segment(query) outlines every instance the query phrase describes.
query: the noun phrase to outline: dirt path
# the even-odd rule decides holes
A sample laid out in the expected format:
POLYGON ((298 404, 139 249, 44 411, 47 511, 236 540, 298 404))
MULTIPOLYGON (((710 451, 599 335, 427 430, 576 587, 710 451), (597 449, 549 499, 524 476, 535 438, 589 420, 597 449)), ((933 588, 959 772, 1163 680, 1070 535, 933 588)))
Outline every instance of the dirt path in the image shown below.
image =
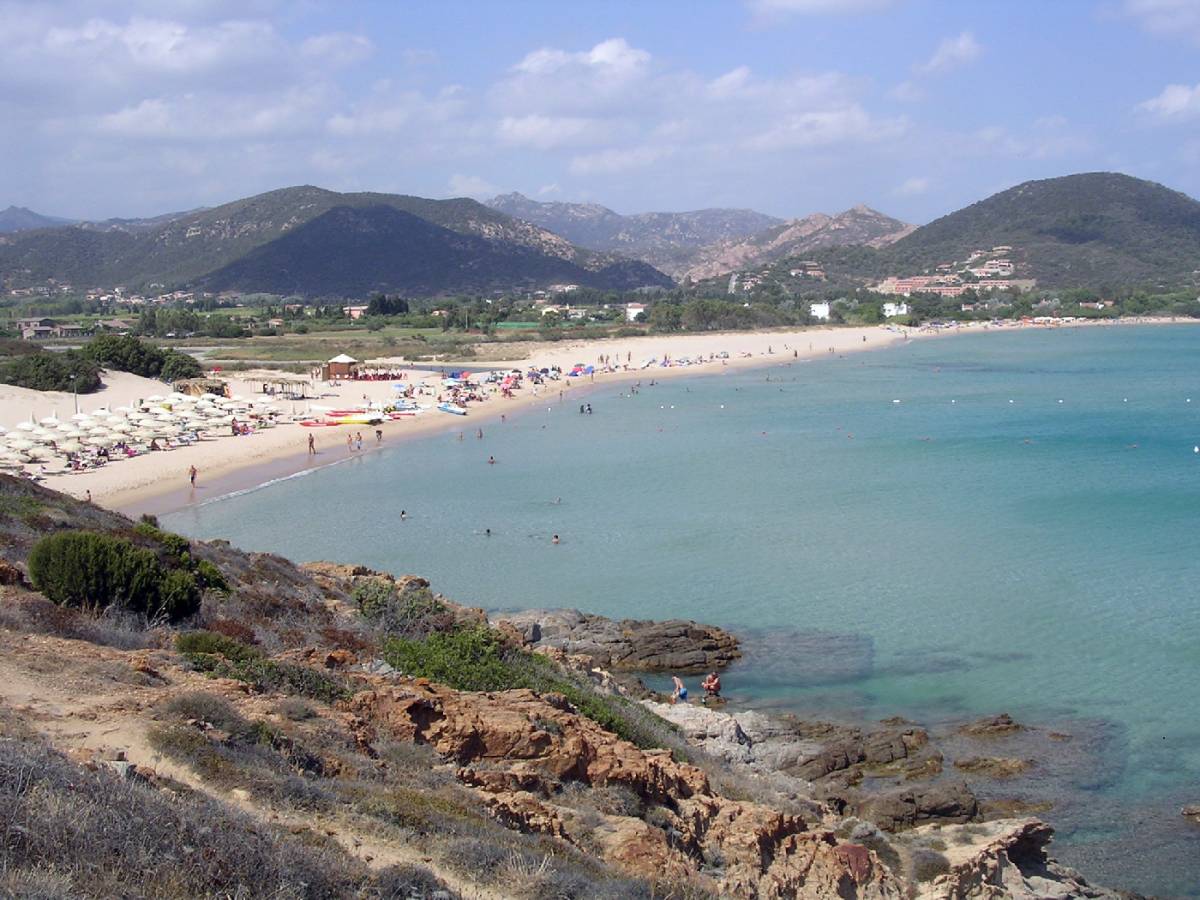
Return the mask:
POLYGON ((216 792, 187 767, 175 763, 154 750, 148 738, 154 708, 177 694, 200 690, 225 696, 245 714, 265 713, 274 702, 266 698, 249 697, 235 682, 213 679, 181 669, 164 650, 127 652, 79 641, 16 633, 0 628, 0 706, 6 706, 58 750, 78 756, 82 751, 123 752, 127 761, 229 803, 262 822, 292 830, 307 829, 324 833, 372 868, 402 865, 423 866, 466 900, 505 900, 503 892, 470 883, 457 873, 441 865, 419 845, 385 839, 357 830, 347 821, 277 810, 257 803, 243 791, 216 792))

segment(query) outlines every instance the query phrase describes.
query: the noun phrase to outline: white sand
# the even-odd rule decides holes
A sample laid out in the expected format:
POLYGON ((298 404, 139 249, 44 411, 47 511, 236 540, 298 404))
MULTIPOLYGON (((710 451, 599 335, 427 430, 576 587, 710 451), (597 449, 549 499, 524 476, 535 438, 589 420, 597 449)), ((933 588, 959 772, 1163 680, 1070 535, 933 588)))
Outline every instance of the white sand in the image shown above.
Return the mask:
MULTIPOLYGON (((544 385, 537 396, 528 384, 514 398, 493 397, 471 406, 468 418, 453 417, 431 410, 419 416, 383 424, 387 443, 401 437, 474 430, 486 420, 579 387, 624 379, 678 377, 787 361, 875 348, 904 339, 898 331, 877 327, 670 335, 604 340, 514 345, 513 349, 528 355, 510 362, 516 367, 594 365, 604 353, 623 366, 629 358, 631 371, 573 378, 544 385), (730 358, 698 366, 640 369, 647 359, 707 356, 726 351, 730 358)), ((363 431, 365 446, 375 446, 373 427, 306 428, 295 424, 285 424, 247 436, 205 440, 191 446, 115 461, 98 469, 48 476, 46 485, 82 498, 89 490, 94 501, 125 511, 144 509, 149 498, 171 494, 173 507, 210 498, 235 487, 235 473, 270 463, 290 461, 296 470, 345 458, 347 432, 363 431), (198 468, 200 493, 187 490, 187 472, 192 464, 198 468), (315 459, 306 455, 308 435, 314 435, 319 452, 315 459)), ((72 395, 0 386, 0 422, 11 428, 18 421, 49 416, 68 417, 76 411, 72 395)), ((163 383, 117 372, 105 376, 106 387, 99 393, 79 397, 80 411, 131 404, 145 397, 170 391, 163 383)), ((364 398, 388 402, 396 396, 391 381, 348 382, 335 387, 318 383, 319 404, 330 407, 359 406, 364 398)), ((240 377, 230 379, 230 393, 250 397, 262 386, 240 377)), ((506 363, 492 361, 462 364, 474 372, 504 368, 506 363)), ((303 414, 307 403, 280 400, 278 408, 303 414)), ((436 383, 441 373, 426 369, 410 379, 436 383)))

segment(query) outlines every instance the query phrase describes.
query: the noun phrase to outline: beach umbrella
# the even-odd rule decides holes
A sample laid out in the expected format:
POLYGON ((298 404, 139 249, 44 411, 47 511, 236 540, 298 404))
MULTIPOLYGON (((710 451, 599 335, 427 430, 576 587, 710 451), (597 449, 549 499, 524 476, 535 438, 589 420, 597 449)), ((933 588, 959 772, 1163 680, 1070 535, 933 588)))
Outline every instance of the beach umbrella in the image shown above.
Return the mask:
POLYGON ((47 431, 35 432, 37 431, 31 433, 32 439, 37 442, 42 444, 46 444, 54 442, 57 440, 57 436, 47 431))
POLYGON ((8 441, 8 446, 12 448, 23 452, 33 448, 35 446, 34 442, 25 438, 19 438, 8 441))
POLYGON ((0 426, 0 435, 3 435, 7 433, 8 431, 9 430, 2 426, 0 426))
POLYGON ((127 415, 135 411, 131 406, 119 406, 113 411, 115 412, 127 415))
POLYGON ((87 434, 94 436, 108 436, 110 431, 109 427, 97 425, 87 430, 87 434))
POLYGON ((61 443, 57 446, 60 453, 77 453, 82 451, 83 446, 79 441, 72 440, 61 443))
POLYGON ((115 433, 123 434, 132 431, 132 427, 130 424, 123 422, 116 422, 110 426, 110 430, 115 433))
POLYGON ((115 442, 111 437, 93 436, 86 439, 86 443, 92 446, 103 447, 111 447, 115 442))
POLYGON ((54 455, 54 451, 47 447, 35 446, 28 449, 25 453, 29 456, 36 459, 44 459, 52 457, 54 455))
POLYGON ((157 395, 152 395, 146 398, 146 403, 159 403, 164 401, 165 397, 155 394, 157 395))
POLYGON ((23 421, 14 426, 19 430, 25 432, 31 432, 36 427, 34 423, 30 422, 23 421))
POLYGON ((39 424, 52 427, 60 424, 60 420, 54 415, 41 419, 39 424))

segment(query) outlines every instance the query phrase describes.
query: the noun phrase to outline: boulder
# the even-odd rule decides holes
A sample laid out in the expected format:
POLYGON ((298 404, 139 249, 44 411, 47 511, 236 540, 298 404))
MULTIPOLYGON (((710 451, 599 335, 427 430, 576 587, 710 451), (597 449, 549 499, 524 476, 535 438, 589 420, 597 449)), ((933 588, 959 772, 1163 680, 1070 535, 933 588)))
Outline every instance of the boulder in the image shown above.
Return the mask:
POLYGON ((1184 817, 1195 824, 1200 825, 1200 804, 1193 804, 1182 808, 1181 813, 1184 817))
POLYGON ((978 815, 978 801, 966 784, 961 782, 947 782, 914 789, 888 792, 866 797, 851 805, 858 817, 872 822, 885 831, 895 832, 913 828, 928 822, 966 823, 978 815))
POLYGON ((493 616, 493 625, 516 637, 528 649, 553 649, 588 658, 593 666, 612 671, 635 672, 669 672, 683 674, 696 674, 724 668, 740 656, 737 639, 721 629, 682 620, 655 622, 628 619, 617 621, 571 609, 553 609, 504 613, 493 616))

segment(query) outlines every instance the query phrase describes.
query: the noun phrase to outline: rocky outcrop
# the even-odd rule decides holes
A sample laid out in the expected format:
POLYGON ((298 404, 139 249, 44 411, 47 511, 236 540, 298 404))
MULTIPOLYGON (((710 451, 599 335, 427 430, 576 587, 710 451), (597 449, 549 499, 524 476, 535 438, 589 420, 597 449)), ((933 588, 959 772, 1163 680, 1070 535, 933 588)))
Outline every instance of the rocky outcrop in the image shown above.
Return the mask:
POLYGON ((1195 824, 1200 825, 1200 804, 1193 804, 1182 808, 1181 813, 1184 817, 1195 824))
POLYGON ((1053 835, 1052 829, 1038 820, 997 821, 960 836, 964 842, 955 844, 943 850, 949 869, 923 886, 917 896, 918 900, 999 900, 1065 900, 1069 898, 1096 898, 1100 900, 1127 900, 1135 895, 1092 886, 1075 871, 1051 861, 1046 852, 1053 835))
POLYGON ((562 697, 521 690, 495 693, 460 693, 420 679, 375 684, 343 705, 361 741, 372 741, 383 735, 424 743, 458 764, 458 780, 479 792, 494 817, 510 826, 598 849, 606 860, 642 877, 696 878, 697 860, 710 863, 699 879, 722 896, 753 898, 901 898, 900 884, 869 848, 840 841, 821 821, 718 794, 701 768, 675 761, 668 750, 641 750, 575 713, 562 697), (644 816, 594 814, 588 819, 563 804, 562 793, 572 783, 598 788, 617 787, 634 793, 648 810, 644 816))
POLYGON ((737 639, 721 629, 684 620, 658 622, 627 619, 618 621, 569 609, 555 609, 496 614, 492 622, 511 634, 528 649, 556 649, 571 655, 588 657, 594 666, 617 672, 668 672, 682 674, 696 674, 724 668, 740 656, 737 639))

